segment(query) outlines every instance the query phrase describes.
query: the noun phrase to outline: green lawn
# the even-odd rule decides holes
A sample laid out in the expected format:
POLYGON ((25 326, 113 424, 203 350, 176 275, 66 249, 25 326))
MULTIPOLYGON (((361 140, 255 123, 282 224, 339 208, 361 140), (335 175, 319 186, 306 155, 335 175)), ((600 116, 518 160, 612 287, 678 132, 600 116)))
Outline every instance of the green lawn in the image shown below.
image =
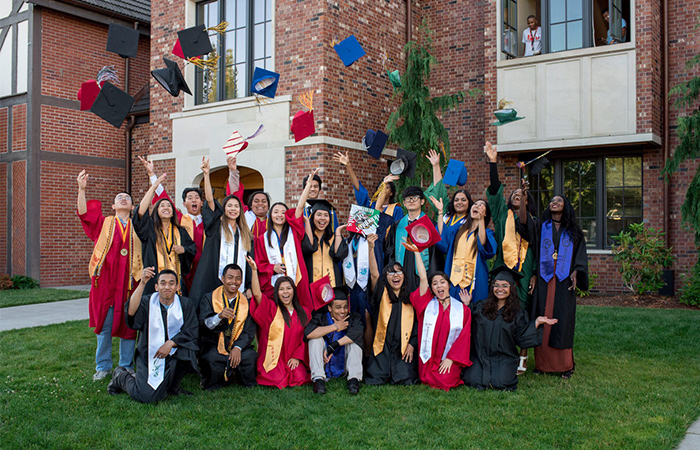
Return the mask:
POLYGON ((38 288, 36 289, 26 289, 6 290, 0 291, 0 308, 6 307, 59 301, 83 298, 88 298, 89 292, 85 291, 81 291, 58 289, 38 288))
POLYGON ((598 448, 602 447, 673 448, 681 441, 688 426, 700 416, 700 312, 684 310, 579 307, 575 352, 577 370, 572 380, 532 375, 533 361, 515 393, 491 391, 481 392, 462 387, 447 393, 424 387, 363 387, 358 397, 348 397, 344 381, 329 382, 329 393, 322 397, 313 395, 309 386, 281 391, 262 387, 246 390, 237 386, 210 393, 201 391, 194 377, 185 378, 184 388, 194 391, 196 396, 171 398, 155 405, 139 405, 123 394, 113 398, 106 393, 107 382, 92 383, 95 338, 85 321, 0 333, 0 440, 4 448, 44 447, 77 448, 156 447, 165 445, 169 448, 250 447, 379 447, 598 448))

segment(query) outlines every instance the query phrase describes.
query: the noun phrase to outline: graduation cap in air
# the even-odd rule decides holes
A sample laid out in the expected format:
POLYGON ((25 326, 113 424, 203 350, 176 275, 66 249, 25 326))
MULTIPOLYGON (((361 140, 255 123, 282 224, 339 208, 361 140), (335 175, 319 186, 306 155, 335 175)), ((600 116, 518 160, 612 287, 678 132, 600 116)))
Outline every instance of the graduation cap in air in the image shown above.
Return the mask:
POLYGON ((523 277, 523 275, 511 269, 504 265, 502 265, 490 271, 492 281, 502 280, 509 282, 512 286, 523 277))
POLYGON ((447 165, 443 179, 444 184, 451 186, 463 186, 467 183, 468 173, 465 163, 461 161, 450 159, 447 165))
POLYGON ((415 244, 419 251, 421 251, 432 246, 441 241, 441 237, 434 225, 427 215, 424 215, 407 226, 406 230, 412 242, 415 244))
POLYGON ((387 71, 387 74, 390 81, 394 88, 395 89, 401 87, 401 82, 399 70, 398 69, 391 72, 387 71))
POLYGON ((335 293, 333 287, 331 286, 329 276, 327 275, 310 284, 310 288, 315 310, 321 309, 335 299, 335 293))
POLYGON ((162 57, 167 67, 166 68, 158 69, 151 71, 152 76, 159 82, 164 89, 174 97, 177 97, 181 90, 188 94, 193 95, 186 83, 182 73, 177 63, 164 57, 162 57))
POLYGON ((117 128, 120 128, 122 123, 127 116, 132 107, 136 99, 107 81, 103 86, 99 94, 95 100, 90 110, 92 112, 117 128))
POLYGON ((499 126, 519 120, 523 119, 526 117, 517 116, 517 110, 510 108, 504 108, 506 109, 501 109, 494 111, 494 115, 498 120, 490 125, 499 126))
POLYGON ((371 157, 375 159, 379 159, 386 144, 388 137, 385 133, 380 130, 375 131, 370 129, 366 131, 366 135, 363 138, 362 143, 363 147, 371 157))
POLYGON ((366 54, 364 50, 354 35, 351 36, 332 46, 346 67, 350 66, 356 61, 366 54))
POLYGON ((140 32, 135 29, 126 27, 113 23, 109 25, 106 51, 118 54, 123 58, 135 58, 137 54, 140 32))
POLYGON ((551 152, 551 149, 541 155, 529 161, 525 162, 521 161, 516 164, 519 169, 524 170, 526 166, 530 165, 530 175, 536 176, 551 162, 544 156, 551 152))
POLYGON ((85 111, 90 110, 95 100, 99 94, 101 89, 96 80, 89 80, 83 83, 82 83, 77 95, 77 97, 80 102, 80 110, 85 111))
POLYGON ((177 33, 182 53, 185 59, 194 58, 199 56, 208 54, 213 51, 213 49, 204 23, 196 26, 182 30, 177 33))
POLYGON ((264 126, 261 124, 254 134, 245 138, 236 130, 232 134, 227 141, 223 148, 224 153, 228 156, 234 155, 239 152, 243 151, 248 145, 248 141, 256 137, 264 130, 264 126))
POLYGON ((417 159, 417 155, 415 153, 399 148, 397 151, 397 157, 395 160, 388 163, 390 173, 394 175, 403 175, 409 178, 414 178, 417 159))
POLYGON ((315 123, 313 113, 313 104, 312 106, 313 91, 305 92, 299 95, 299 101, 310 110, 308 111, 298 111, 292 119, 291 130, 295 138, 295 142, 298 142, 315 133, 315 123))
POLYGON ((251 93, 260 95, 271 98, 275 97, 277 87, 279 82, 280 74, 272 71, 267 70, 262 68, 256 67, 254 71, 251 87, 251 93))

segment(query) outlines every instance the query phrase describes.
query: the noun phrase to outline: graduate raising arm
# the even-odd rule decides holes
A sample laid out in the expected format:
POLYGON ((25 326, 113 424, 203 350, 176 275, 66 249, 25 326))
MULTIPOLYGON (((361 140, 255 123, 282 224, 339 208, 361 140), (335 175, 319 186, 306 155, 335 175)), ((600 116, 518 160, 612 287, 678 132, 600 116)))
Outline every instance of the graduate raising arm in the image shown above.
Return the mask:
POLYGON ((155 267, 145 267, 143 270, 139 285, 136 288, 133 292, 129 300, 128 311, 128 316, 134 316, 136 313, 141 302, 146 284, 155 276, 155 267))
POLYGON ((259 306, 262 298, 262 292, 258 275, 258 268, 255 262, 250 256, 246 256, 246 260, 251 270, 251 287, 252 295, 259 306))
POLYGON ((356 175, 352 166, 347 151, 344 155, 342 152, 338 152, 333 156, 333 160, 346 167, 346 169, 352 185, 355 190, 360 190, 360 184, 359 180, 356 175))
POLYGON ((211 211, 215 211, 215 206, 212 187, 210 179, 210 168, 209 159, 203 156, 202 162, 200 167, 204 175, 204 179, 205 197, 207 204, 211 211))
MULTIPOLYGON (((309 196, 309 193, 311 189, 311 182, 307 182, 302 192, 295 211, 295 217, 299 218, 303 215, 306 202, 309 196)), ((311 173, 308 178, 309 180, 313 180, 314 176, 320 171, 320 168, 315 168, 311 173)))

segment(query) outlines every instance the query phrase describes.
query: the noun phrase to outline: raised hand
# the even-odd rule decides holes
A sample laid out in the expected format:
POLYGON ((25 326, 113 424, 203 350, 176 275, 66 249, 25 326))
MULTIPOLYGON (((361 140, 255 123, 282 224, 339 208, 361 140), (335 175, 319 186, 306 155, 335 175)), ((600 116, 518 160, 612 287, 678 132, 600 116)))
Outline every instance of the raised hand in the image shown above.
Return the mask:
POLYGON ((85 190, 87 185, 87 183, 89 176, 84 169, 79 174, 77 178, 77 182, 79 187, 79 190, 85 190))
POLYGON ((409 251, 413 252, 418 253, 419 251, 417 247, 414 243, 410 242, 403 242, 403 246, 409 251))
POLYGON ((385 176, 383 180, 383 183, 387 184, 388 183, 397 181, 400 177, 397 175, 390 174, 386 176, 385 176))
POLYGON ((202 162, 200 168, 205 175, 208 175, 210 172, 210 164, 209 159, 205 156, 202 157, 202 162))
POLYGON ((468 306, 472 299, 472 294, 466 289, 461 289, 459 292, 459 296, 462 303, 466 306, 468 306))
POLYGON ((153 183, 152 187, 156 187, 162 183, 166 177, 167 175, 167 173, 163 173, 160 177, 158 177, 156 181, 153 183))
POLYGON ((256 263, 251 257, 246 255, 246 260, 248 264, 252 271, 256 271, 257 273, 258 268, 256 263))
POLYGON ((442 214, 444 210, 443 200, 441 199, 436 199, 436 198, 432 196, 429 198, 437 210, 439 214, 442 214))
POLYGON ((155 276, 155 268, 153 267, 144 267, 142 271, 141 280, 142 283, 146 283, 155 276))
POLYGON ((368 243, 368 247, 371 249, 373 249, 377 240, 378 240, 378 235, 376 234, 370 234, 366 236, 366 238, 368 243))
POLYGON ((349 157, 347 151, 344 155, 342 152, 337 152, 337 153, 333 155, 333 160, 346 167, 349 163, 349 157))
POLYGON ((227 164, 230 171, 236 171, 237 169, 237 159, 235 155, 231 155, 227 157, 227 164))
POLYGON ((490 142, 486 142, 486 144, 484 147, 484 151, 489 159, 490 162, 495 163, 497 162, 497 151, 496 147, 491 144, 490 142))
POLYGON ((153 162, 146 159, 141 156, 137 156, 140 162, 141 162, 149 177, 154 175, 154 166, 153 162))
POLYGON ((434 149, 430 149, 428 155, 426 155, 426 157, 429 161, 431 165, 431 166, 435 166, 439 164, 440 159, 439 155, 434 149))

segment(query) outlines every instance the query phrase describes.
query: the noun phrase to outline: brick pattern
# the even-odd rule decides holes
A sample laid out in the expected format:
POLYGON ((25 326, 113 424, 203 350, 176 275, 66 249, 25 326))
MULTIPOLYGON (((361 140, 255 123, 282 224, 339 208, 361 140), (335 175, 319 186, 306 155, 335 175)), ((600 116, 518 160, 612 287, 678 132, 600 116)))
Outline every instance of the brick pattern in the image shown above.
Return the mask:
POLYGON ((4 219, 4 223, 0 225, 0 273, 8 273, 12 270, 7 265, 7 255, 8 257, 7 246, 8 230, 6 226, 7 219, 6 215, 7 209, 7 177, 8 163, 0 163, 0 214, 4 219))
MULTIPOLYGON (((663 36, 661 0, 646 0, 635 2, 636 23, 633 30, 636 41, 637 89, 637 132, 662 134, 663 94, 663 66, 662 54, 663 36)), ((689 33, 692 28, 687 28, 684 33, 689 33)))
POLYGON ((0 153, 4 153, 8 151, 8 120, 9 108, 0 108, 0 153))
POLYGON ((12 216, 12 266, 11 270, 12 274, 24 274, 26 257, 25 253, 26 245, 26 236, 25 232, 26 220, 26 184, 27 180, 26 173, 26 161, 18 161, 13 163, 12 174, 12 203, 13 207, 12 216))
POLYGON ((20 104, 12 107, 12 151, 21 151, 26 150, 27 143, 27 139, 26 135, 27 131, 27 109, 26 104, 20 104))

